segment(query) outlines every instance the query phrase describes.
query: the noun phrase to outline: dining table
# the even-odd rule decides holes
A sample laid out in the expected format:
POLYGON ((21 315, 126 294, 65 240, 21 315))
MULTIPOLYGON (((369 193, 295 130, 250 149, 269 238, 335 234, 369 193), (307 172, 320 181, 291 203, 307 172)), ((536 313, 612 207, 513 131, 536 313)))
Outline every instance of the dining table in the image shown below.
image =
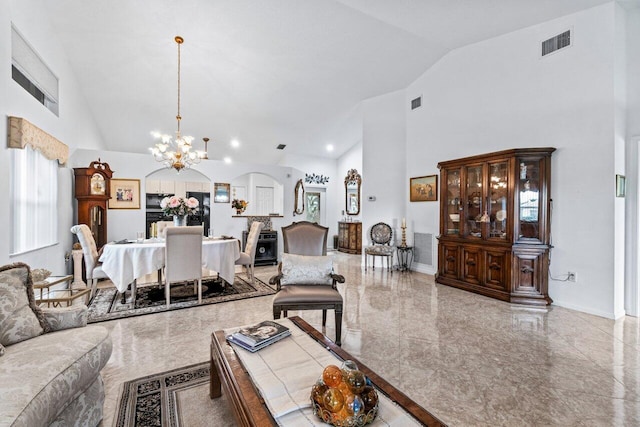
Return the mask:
MULTIPOLYGON (((104 246, 99 260, 102 264, 102 269, 111 280, 119 292, 124 294, 130 284, 135 284, 136 279, 155 272, 163 268, 165 264, 165 244, 164 239, 154 238, 139 242, 127 240, 108 243, 104 246)), ((203 237, 202 246, 202 266, 206 269, 216 271, 220 277, 229 283, 233 283, 235 274, 235 261, 240 257, 240 245, 238 239, 233 238, 203 237)))

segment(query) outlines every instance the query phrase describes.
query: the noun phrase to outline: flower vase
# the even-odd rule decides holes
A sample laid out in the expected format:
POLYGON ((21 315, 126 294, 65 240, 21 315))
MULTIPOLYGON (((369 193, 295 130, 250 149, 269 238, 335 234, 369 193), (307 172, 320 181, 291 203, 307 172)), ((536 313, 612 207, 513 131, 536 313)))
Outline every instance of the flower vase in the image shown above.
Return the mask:
POLYGON ((236 211, 237 215, 241 215, 243 212, 243 210, 241 209, 236 209, 236 211))
POLYGON ((187 224, 187 215, 173 215, 173 222, 174 226, 186 226, 187 224))

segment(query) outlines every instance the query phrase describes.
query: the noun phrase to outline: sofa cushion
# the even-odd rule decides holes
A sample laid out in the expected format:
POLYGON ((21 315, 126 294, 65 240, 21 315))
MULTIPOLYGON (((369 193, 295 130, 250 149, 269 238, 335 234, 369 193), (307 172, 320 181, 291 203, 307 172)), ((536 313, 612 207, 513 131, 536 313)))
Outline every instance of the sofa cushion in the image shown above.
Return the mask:
POLYGON ((22 263, 17 263, 0 267, 0 344, 7 346, 38 336, 49 330, 48 326, 35 302, 29 266, 22 263))
POLYGON ((112 346, 108 330, 101 326, 91 325, 86 327, 65 330, 47 334, 9 346, 0 363, 0 408, 1 420, 14 420, 14 426, 24 426, 49 425, 70 403, 94 382, 111 355, 112 346))
POLYGON ((329 256, 309 256, 284 253, 282 259, 281 274, 282 272, 281 285, 293 284, 300 285, 308 284, 313 285, 324 284, 328 285, 332 284, 332 279, 331 274, 333 270, 332 258, 329 256))

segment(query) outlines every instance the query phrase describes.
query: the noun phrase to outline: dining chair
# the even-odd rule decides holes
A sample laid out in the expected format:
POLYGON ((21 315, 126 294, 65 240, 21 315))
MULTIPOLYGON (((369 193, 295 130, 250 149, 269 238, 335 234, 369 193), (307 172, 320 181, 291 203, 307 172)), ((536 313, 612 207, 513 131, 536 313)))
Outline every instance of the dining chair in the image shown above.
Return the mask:
POLYGON ((110 279, 102 269, 102 265, 98 260, 99 256, 95 240, 89 228, 86 224, 80 224, 71 227, 70 231, 75 234, 82 248, 85 267, 86 273, 85 271, 87 282, 91 289, 90 298, 94 298, 97 288, 98 279, 110 279))
POLYGON ((365 271, 367 270, 368 264, 367 266, 368 257, 372 255, 372 266, 375 271, 375 257, 382 257, 382 268, 384 268, 384 260, 386 257, 388 271, 392 273, 392 263, 394 252, 394 247, 390 245, 393 233, 392 234, 392 229, 387 223, 380 222, 374 225, 373 225, 370 231, 370 235, 373 245, 369 246, 365 248, 365 271))
POLYGON ((170 227, 166 229, 165 246, 165 293, 167 308, 170 304, 170 284, 175 282, 194 281, 194 286, 197 286, 198 303, 202 302, 202 244, 203 230, 202 226, 188 226, 186 227, 170 227))
POLYGON ((344 276, 333 273, 332 257, 326 255, 328 228, 306 221, 301 221, 282 228, 284 251, 277 276, 270 278, 270 284, 275 285, 277 290, 273 300, 273 313, 274 319, 279 319, 282 312, 286 318, 289 310, 322 310, 322 327, 326 326, 327 309, 333 309, 335 314, 336 344, 341 345, 341 331, 343 304, 343 299, 337 288, 337 283, 345 283, 344 276))
POLYGON ((240 254, 240 257, 235 262, 236 265, 242 265, 245 269, 248 280, 251 280, 251 284, 255 284, 254 267, 256 250, 259 237, 264 225, 265 224, 259 221, 254 221, 252 224, 246 240, 246 245, 244 249, 240 254))
POLYGON ((173 227, 174 225, 173 221, 157 221, 156 224, 157 233, 157 237, 161 238, 165 238, 166 229, 170 227, 173 227))

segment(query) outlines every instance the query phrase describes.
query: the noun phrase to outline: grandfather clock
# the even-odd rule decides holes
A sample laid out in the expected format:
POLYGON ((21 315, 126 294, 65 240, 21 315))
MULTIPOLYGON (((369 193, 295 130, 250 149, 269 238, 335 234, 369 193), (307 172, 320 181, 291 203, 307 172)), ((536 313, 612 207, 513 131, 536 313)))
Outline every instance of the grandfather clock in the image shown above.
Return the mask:
POLYGON ((107 203, 110 198, 110 180, 113 173, 107 163, 101 162, 99 158, 97 161, 93 161, 88 168, 74 168, 75 178, 75 197, 78 201, 77 213, 78 223, 87 225, 90 229, 98 248, 102 247, 107 242, 107 203))

